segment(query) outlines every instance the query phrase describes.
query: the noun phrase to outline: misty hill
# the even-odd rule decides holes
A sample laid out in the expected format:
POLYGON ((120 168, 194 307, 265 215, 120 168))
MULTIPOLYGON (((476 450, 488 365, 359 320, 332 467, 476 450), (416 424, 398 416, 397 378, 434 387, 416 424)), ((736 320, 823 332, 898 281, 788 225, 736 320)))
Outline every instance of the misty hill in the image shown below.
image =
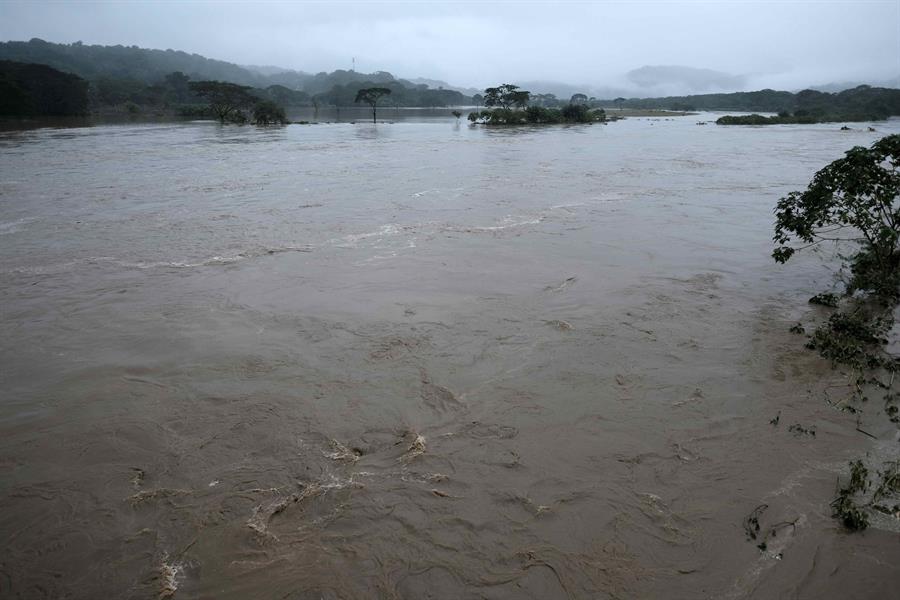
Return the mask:
POLYGON ((875 82, 855 82, 833 83, 822 85, 812 86, 810 88, 818 91, 834 93, 849 89, 855 88, 861 85, 868 85, 872 87, 893 88, 900 88, 900 76, 886 80, 875 82))
POLYGON ((741 76, 735 76, 719 71, 675 65, 676 66, 644 66, 628 72, 626 76, 629 81, 643 89, 657 88, 689 92, 728 91, 744 89, 745 79, 741 76))
POLYGON ((467 96, 471 96, 475 94, 479 94, 483 93, 483 89, 468 87, 454 86, 444 81, 420 77, 410 78, 406 80, 415 85, 426 85, 431 88, 436 89, 445 89, 458 91, 467 96))
POLYGON ((62 72, 46 65, 31 64, 0 60, 0 115, 23 117, 44 115, 49 116, 70 116, 87 114, 89 104, 88 82, 75 75, 62 72))
MULTIPOLYGON (((35 38, 27 42, 13 41, 0 43, 0 60, 47 65, 61 71, 77 75, 91 82, 95 97, 103 104, 115 104, 126 101, 147 104, 147 94, 140 93, 141 89, 163 84, 171 73, 183 73, 192 81, 209 80, 224 81, 261 89, 277 86, 306 94, 292 97, 295 103, 299 98, 328 94, 336 88, 361 87, 392 84, 394 101, 400 105, 419 106, 405 103, 418 101, 422 93, 396 93, 401 87, 422 92, 427 86, 397 78, 385 71, 370 73, 342 70, 313 74, 271 66, 244 66, 174 50, 145 49, 134 46, 117 46, 86 45, 80 42, 69 44, 52 43, 35 38)), ((442 105, 466 101, 464 95, 454 91, 448 86, 445 94, 429 94, 425 106, 442 105)), ((342 88, 338 94, 330 94, 344 100, 346 95, 342 88)))
POLYGON ((197 80, 222 80, 245 85, 258 86, 271 84, 266 77, 234 64, 180 51, 144 49, 136 46, 115 46, 87 45, 77 42, 70 44, 57 44, 34 38, 27 42, 12 41, 0 43, 0 59, 28 63, 44 64, 64 72, 72 73, 89 80, 107 77, 137 81, 152 84, 162 80, 167 74, 180 71, 197 80))

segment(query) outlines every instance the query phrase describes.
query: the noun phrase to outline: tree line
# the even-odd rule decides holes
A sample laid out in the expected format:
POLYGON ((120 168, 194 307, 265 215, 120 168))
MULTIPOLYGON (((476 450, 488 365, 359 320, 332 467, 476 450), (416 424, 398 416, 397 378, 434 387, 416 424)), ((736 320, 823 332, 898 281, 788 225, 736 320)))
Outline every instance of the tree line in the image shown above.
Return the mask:
POLYGON ((196 97, 190 94, 186 81, 223 81, 253 88, 255 93, 286 107, 299 106, 352 106, 358 88, 386 87, 392 90, 390 105, 409 107, 439 107, 472 103, 472 99, 455 90, 435 88, 397 78, 385 70, 367 74, 348 69, 313 74, 296 71, 276 69, 271 73, 179 51, 146 49, 135 46, 114 46, 88 45, 78 42, 71 44, 56 44, 35 38, 27 42, 0 42, 0 60, 47 65, 60 71, 76 75, 89 82, 90 103, 92 110, 108 107, 140 107, 156 110, 172 106, 196 103, 196 97))
POLYGON ((558 123, 579 123, 606 122, 606 115, 603 109, 592 109, 586 96, 579 94, 573 95, 568 104, 560 105, 558 101, 551 107, 546 106, 547 95, 542 96, 540 103, 536 102, 530 91, 520 89, 517 85, 506 83, 498 86, 486 88, 483 95, 478 98, 489 110, 471 112, 468 116, 468 121, 490 125, 549 124, 558 123))
POLYGON ((794 117, 797 122, 815 122, 823 120, 877 120, 900 114, 900 90, 863 85, 836 93, 830 93, 807 89, 796 93, 766 89, 757 91, 654 98, 630 99, 620 98, 602 101, 607 106, 637 109, 659 109, 687 111, 702 110, 729 110, 745 112, 763 112, 780 113, 782 118, 794 117))

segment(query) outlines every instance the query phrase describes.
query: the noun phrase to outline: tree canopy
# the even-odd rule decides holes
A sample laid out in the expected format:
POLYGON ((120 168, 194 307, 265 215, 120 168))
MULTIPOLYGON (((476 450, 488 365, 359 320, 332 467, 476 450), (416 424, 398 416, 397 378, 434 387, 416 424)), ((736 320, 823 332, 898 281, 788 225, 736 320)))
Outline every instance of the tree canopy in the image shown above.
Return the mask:
POLYGON ((499 107, 508 109, 514 106, 522 108, 527 105, 530 97, 530 92, 521 90, 515 85, 506 83, 499 86, 485 89, 483 102, 486 107, 499 107))
POLYGON ((253 109, 253 119, 255 124, 260 125, 288 124, 288 121, 283 108, 271 100, 262 100, 257 102, 253 109))
POLYGON ((210 109, 215 117, 221 122, 232 121, 240 122, 247 121, 243 111, 256 103, 258 98, 251 93, 252 88, 231 83, 218 81, 201 81, 189 83, 190 89, 198 96, 205 99, 209 104, 210 109))
POLYGON ((363 102, 368 104, 372 107, 373 123, 376 122, 377 101, 382 97, 391 94, 391 89, 382 87, 372 87, 370 88, 363 88, 358 90, 354 102, 358 103, 363 102))
POLYGON ((805 191, 795 191, 780 199, 775 210, 776 220, 774 240, 778 245, 773 254, 776 261, 785 262, 798 250, 830 240, 852 241, 859 249, 850 261, 852 277, 847 291, 868 290, 883 295, 897 295, 900 282, 900 183, 900 135, 895 134, 883 138, 868 148, 857 146, 846 152, 846 156, 831 163, 817 173, 805 191))
POLYGON ((88 82, 75 75, 64 73, 45 65, 21 63, 12 61, 0 61, 0 115, 15 116, 66 116, 87 114, 88 108, 88 82))

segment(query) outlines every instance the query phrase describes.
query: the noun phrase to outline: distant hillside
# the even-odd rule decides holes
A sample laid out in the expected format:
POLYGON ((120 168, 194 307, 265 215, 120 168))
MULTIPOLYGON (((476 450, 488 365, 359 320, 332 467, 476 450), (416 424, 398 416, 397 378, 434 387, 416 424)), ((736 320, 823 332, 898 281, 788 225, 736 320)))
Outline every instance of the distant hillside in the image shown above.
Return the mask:
POLYGON ((88 82, 75 75, 62 72, 46 65, 0 60, 0 115, 20 117, 41 116, 69 116, 86 114, 89 108, 88 82))
POLYGON ((223 80, 243 85, 262 86, 271 84, 266 77, 234 64, 180 51, 143 49, 136 46, 115 46, 85 45, 79 42, 71 44, 55 44, 35 38, 27 42, 12 41, 0 43, 0 59, 29 63, 45 64, 61 71, 72 73, 90 81, 103 77, 132 80, 152 84, 162 80, 167 74, 180 71, 195 80, 223 80))
POLYGON ((833 94, 808 89, 797 93, 767 89, 761 91, 650 98, 613 99, 600 101, 603 106, 639 109, 702 110, 723 110, 747 112, 785 112, 793 114, 820 116, 825 115, 843 115, 879 119, 900 114, 900 89, 874 87, 863 85, 833 94))
POLYGON ((626 74, 627 79, 641 89, 656 93, 677 92, 697 93, 741 89, 745 89, 745 78, 713 70, 675 65, 667 66, 646 66, 630 71, 626 74))
POLYGON ((316 96, 324 103, 352 103, 358 87, 387 86, 394 90, 388 103, 404 106, 444 106, 468 103, 472 100, 449 86, 443 90, 431 89, 426 85, 396 78, 389 72, 362 73, 350 70, 338 70, 313 74, 270 66, 244 66, 174 50, 145 49, 134 46, 111 46, 53 43, 35 38, 27 42, 13 41, 0 43, 0 60, 47 65, 64 72, 78 75, 91 83, 91 97, 94 105, 117 105, 128 102, 140 105, 161 105, 190 102, 192 98, 172 83, 185 77, 191 81, 214 80, 250 86, 259 90, 258 95, 290 105, 309 104, 316 96))

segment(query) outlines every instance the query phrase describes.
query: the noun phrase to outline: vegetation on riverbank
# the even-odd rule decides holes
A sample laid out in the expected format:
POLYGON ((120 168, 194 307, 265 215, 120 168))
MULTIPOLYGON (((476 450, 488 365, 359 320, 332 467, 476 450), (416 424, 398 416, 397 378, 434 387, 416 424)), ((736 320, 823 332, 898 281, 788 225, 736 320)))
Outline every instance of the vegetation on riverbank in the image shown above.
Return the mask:
MULTIPOLYGON (((861 427, 861 415, 870 404, 877 404, 890 422, 900 427, 900 394, 894 391, 894 380, 900 369, 900 357, 887 351, 894 325, 894 314, 900 302, 900 172, 900 135, 892 135, 881 139, 869 148, 856 147, 817 173, 805 191, 792 192, 777 203, 774 241, 779 245, 772 254, 777 262, 785 262, 798 251, 831 241, 854 249, 845 259, 849 274, 842 297, 831 294, 819 294, 809 301, 835 311, 811 335, 806 345, 847 373, 849 396, 833 405, 856 416, 856 430, 871 437, 877 437, 861 427)), ((900 461, 900 456, 869 469, 861 459, 850 463, 850 483, 840 485, 832 505, 836 517, 850 530, 865 529, 874 511, 900 518, 900 461)), ((791 330, 802 334, 803 326, 794 326, 791 330)))
POLYGON ((605 111, 591 109, 586 102, 582 102, 574 96, 572 102, 559 108, 551 108, 531 104, 531 93, 510 84, 485 89, 484 104, 492 109, 470 112, 467 119, 473 123, 492 125, 548 124, 569 123, 581 123, 604 122, 606 118, 605 111))
POLYGON ((187 81, 220 81, 250 88, 255 96, 285 107, 353 106, 357 89, 379 87, 391 89, 390 107, 447 107, 473 104, 473 99, 457 90, 431 87, 395 77, 389 72, 361 73, 351 70, 339 70, 314 74, 289 70, 246 67, 179 51, 146 49, 135 46, 113 46, 49 43, 38 38, 25 42, 0 42, 0 59, 22 63, 46 65, 61 72, 77 76, 87 82, 88 111, 95 114, 123 113, 128 114, 209 116, 202 111, 204 103, 191 93, 187 81))
POLYGON ((78 116, 88 113, 88 82, 74 75, 62 72, 45 65, 20 63, 9 61, 0 61, 0 115, 23 117, 34 116, 78 116))
POLYGON ((789 117, 823 119, 830 115, 865 115, 867 120, 877 120, 900 115, 900 89, 872 87, 867 85, 863 85, 836 93, 828 93, 807 89, 796 93, 766 89, 757 91, 654 98, 620 98, 602 101, 603 106, 634 109, 661 109, 687 111, 723 111, 728 110, 744 112, 784 114, 789 117))
POLYGON ((887 117, 872 113, 854 113, 848 114, 842 113, 814 115, 810 114, 791 114, 784 111, 776 116, 766 116, 758 114, 744 115, 727 115, 716 119, 716 125, 762 125, 785 124, 808 124, 842 122, 866 122, 886 119, 887 117))

